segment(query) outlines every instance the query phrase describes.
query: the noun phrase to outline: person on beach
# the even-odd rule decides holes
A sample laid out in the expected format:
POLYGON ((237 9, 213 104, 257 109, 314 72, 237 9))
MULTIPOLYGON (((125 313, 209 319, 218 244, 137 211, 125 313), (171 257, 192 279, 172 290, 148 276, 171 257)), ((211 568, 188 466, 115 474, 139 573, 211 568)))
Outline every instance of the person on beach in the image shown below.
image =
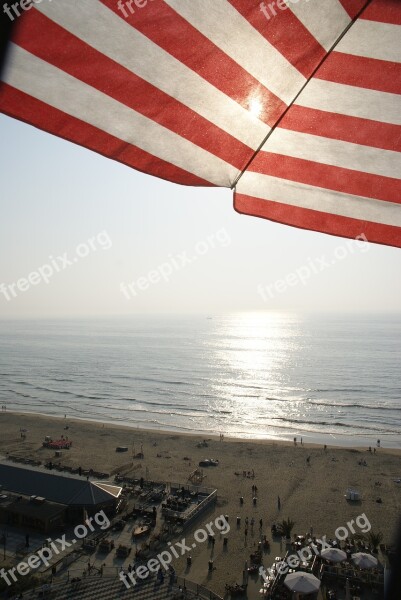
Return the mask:
POLYGON ((277 502, 279 512, 281 509, 281 500, 279 495, 278 497, 278 501, 277 502))

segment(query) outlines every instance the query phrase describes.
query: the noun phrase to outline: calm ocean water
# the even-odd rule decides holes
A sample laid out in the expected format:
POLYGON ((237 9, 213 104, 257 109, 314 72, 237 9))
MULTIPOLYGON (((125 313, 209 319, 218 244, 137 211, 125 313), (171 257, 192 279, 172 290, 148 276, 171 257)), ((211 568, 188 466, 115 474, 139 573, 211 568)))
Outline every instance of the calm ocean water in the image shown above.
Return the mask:
POLYGON ((0 321, 0 399, 9 409, 115 422, 155 429, 211 433, 223 432, 232 436, 291 439, 302 434, 305 440, 341 444, 373 445, 379 437, 383 446, 401 446, 401 317, 307 317, 281 313, 245 314, 208 317, 149 317, 96 320, 0 321))

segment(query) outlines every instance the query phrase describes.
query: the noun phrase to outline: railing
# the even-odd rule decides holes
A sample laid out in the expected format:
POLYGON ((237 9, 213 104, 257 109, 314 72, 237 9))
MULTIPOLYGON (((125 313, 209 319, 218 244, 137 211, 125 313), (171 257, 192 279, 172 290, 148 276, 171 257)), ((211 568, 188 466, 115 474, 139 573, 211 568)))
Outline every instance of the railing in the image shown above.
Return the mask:
POLYGON ((206 600, 223 600, 222 597, 204 587, 205 586, 200 585, 181 577, 176 577, 176 585, 184 591, 194 595, 199 598, 206 600))
POLYGON ((217 490, 211 490, 210 495, 205 498, 201 503, 197 505, 188 513, 186 515, 170 509, 163 509, 163 516, 166 517, 181 518, 183 526, 186 527, 190 525, 208 506, 217 500, 217 490))
MULTIPOLYGON (((42 590, 44 585, 48 586, 48 592, 54 592, 67 589, 66 586, 80 585, 86 581, 88 583, 95 578, 104 577, 118 579, 118 575, 120 571, 120 567, 110 567, 104 569, 102 573, 93 571, 89 574, 83 575, 82 571, 76 570, 72 570, 68 572, 67 577, 61 579, 57 578, 40 576, 36 578, 32 588, 24 592, 30 599, 37 590, 42 590)), ((172 593, 173 598, 174 589, 178 589, 185 594, 187 600, 195 599, 210 600, 223 600, 223 598, 205 587, 181 577, 176 577, 172 593)), ((156 574, 143 582, 147 584, 156 579, 156 574)), ((0 593, 0 598, 7 597, 0 593)))
POLYGON ((202 495, 208 495, 212 494, 215 489, 216 488, 211 488, 203 486, 199 486, 192 484, 187 484, 189 483, 184 484, 173 482, 168 482, 167 484, 171 491, 172 490, 180 490, 183 488, 188 491, 191 491, 196 492, 202 495))

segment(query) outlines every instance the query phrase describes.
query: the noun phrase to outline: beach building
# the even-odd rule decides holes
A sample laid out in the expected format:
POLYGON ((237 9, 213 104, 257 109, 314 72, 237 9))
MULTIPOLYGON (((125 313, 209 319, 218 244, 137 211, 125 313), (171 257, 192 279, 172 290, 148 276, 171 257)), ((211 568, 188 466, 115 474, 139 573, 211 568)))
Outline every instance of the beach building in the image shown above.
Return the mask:
POLYGON ((109 515, 113 515, 118 508, 121 498, 122 488, 108 483, 92 481, 73 476, 68 476, 44 472, 40 470, 23 466, 0 464, 0 522, 22 527, 35 529, 45 533, 68 524, 75 524, 82 521, 83 515, 91 516, 102 510, 109 515))

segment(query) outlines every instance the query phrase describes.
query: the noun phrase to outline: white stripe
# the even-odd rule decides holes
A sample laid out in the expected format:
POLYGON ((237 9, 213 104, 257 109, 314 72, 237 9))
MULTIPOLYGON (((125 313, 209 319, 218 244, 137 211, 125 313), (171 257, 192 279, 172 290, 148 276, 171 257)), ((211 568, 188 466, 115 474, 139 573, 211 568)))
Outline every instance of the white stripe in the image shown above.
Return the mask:
POLYGON ((255 150, 270 130, 269 126, 260 121, 234 101, 154 43, 97 0, 69 0, 67 1, 47 2, 37 5, 37 9, 65 29, 97 50, 177 100, 250 147, 255 150))
POLYGON ((257 198, 322 212, 386 225, 401 226, 401 205, 389 202, 374 200, 359 196, 355 196, 274 177, 246 171, 241 178, 236 188, 237 193, 244 194, 257 198))
POLYGON ((338 45, 337 51, 353 55, 377 59, 386 61, 401 62, 401 26, 359 19, 350 29, 338 45))
POLYGON ((306 80, 290 62, 254 28, 247 21, 227 0, 202 0, 202 2, 177 0, 164 0, 171 7, 267 88, 287 104, 291 102, 294 96, 304 84, 306 80))
POLYGON ((305 88, 297 99, 295 104, 309 108, 373 120, 386 123, 401 125, 400 95, 362 88, 316 79, 312 79, 305 88))
POLYGON ((296 158, 324 164, 387 177, 393 177, 401 173, 401 153, 357 144, 289 130, 278 128, 270 136, 262 150, 296 158))
POLYGON ((194 144, 102 93, 15 45, 11 44, 7 68, 3 78, 5 82, 19 90, 128 143, 133 144, 151 154, 200 177, 216 185, 230 186, 237 174, 237 169, 194 144))
POLYGON ((338 0, 286 0, 286 3, 292 11, 321 45, 328 51, 352 20, 338 0))

